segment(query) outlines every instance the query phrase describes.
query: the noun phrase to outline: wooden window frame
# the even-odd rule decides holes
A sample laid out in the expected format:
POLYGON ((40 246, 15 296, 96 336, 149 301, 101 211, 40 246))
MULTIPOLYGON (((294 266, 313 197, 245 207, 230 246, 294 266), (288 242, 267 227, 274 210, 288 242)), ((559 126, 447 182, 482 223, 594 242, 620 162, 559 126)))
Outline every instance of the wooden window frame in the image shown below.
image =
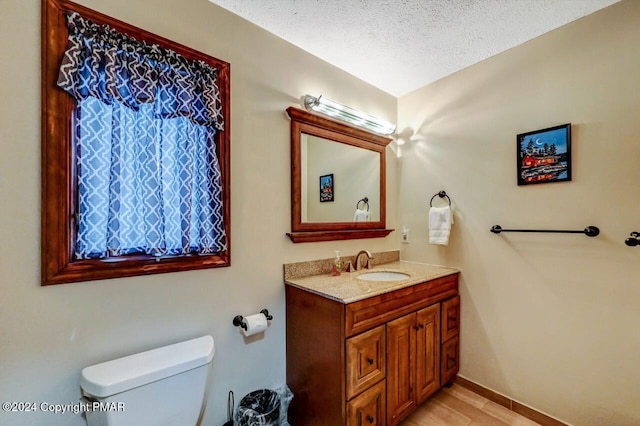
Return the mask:
POLYGON ((47 285, 199 269, 231 266, 230 201, 230 64, 77 4, 64 0, 42 0, 41 57, 42 62, 41 77, 42 110, 41 125, 41 175, 42 183, 41 216, 41 285, 47 285), (218 82, 226 128, 216 134, 216 148, 222 180, 222 193, 224 224, 227 240, 227 249, 219 254, 170 256, 158 258, 150 255, 130 255, 104 260, 95 259, 79 260, 74 259, 75 220, 77 196, 72 151, 72 114, 75 102, 72 97, 57 86, 59 66, 67 46, 68 36, 66 12, 72 10, 99 24, 105 24, 140 41, 156 44, 175 51, 188 59, 201 60, 218 69, 218 82))

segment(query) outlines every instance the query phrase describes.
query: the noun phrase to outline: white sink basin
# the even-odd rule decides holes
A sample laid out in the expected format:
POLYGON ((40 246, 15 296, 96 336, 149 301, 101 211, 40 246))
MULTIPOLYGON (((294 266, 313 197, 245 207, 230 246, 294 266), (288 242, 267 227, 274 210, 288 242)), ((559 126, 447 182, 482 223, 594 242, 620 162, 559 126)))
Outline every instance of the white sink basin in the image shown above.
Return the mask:
POLYGON ((361 280, 370 281, 401 281, 410 278, 410 275, 403 273, 399 272, 385 271, 374 271, 370 272, 366 272, 359 274, 356 278, 361 280))

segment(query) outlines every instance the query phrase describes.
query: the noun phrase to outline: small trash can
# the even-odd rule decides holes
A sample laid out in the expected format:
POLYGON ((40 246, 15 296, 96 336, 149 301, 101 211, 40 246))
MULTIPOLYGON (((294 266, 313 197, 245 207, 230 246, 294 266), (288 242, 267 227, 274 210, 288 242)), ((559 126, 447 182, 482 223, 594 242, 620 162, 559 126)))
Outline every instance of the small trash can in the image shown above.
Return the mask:
POLYGON ((239 404, 237 413, 236 420, 238 426, 278 426, 280 423, 280 397, 278 393, 272 390, 263 389, 251 392, 242 398, 239 404))

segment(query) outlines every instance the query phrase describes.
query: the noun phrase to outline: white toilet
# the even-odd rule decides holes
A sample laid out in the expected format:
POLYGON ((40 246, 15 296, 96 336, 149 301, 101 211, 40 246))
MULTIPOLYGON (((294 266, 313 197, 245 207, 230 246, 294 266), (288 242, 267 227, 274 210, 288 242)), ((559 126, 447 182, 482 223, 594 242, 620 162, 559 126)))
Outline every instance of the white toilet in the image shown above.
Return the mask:
POLYGON ((81 386, 83 395, 97 410, 86 411, 87 426, 191 426, 200 425, 206 404, 206 394, 208 374, 215 351, 214 340, 210 335, 121 358, 84 368, 81 377, 81 386))

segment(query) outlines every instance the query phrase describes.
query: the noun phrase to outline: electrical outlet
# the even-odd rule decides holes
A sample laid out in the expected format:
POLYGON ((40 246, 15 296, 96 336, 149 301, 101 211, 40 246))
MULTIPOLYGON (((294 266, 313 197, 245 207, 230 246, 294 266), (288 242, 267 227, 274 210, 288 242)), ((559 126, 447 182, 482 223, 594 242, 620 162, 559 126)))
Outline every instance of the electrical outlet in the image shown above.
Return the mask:
POLYGON ((401 243, 409 244, 409 230, 405 227, 403 227, 401 235, 401 243))

